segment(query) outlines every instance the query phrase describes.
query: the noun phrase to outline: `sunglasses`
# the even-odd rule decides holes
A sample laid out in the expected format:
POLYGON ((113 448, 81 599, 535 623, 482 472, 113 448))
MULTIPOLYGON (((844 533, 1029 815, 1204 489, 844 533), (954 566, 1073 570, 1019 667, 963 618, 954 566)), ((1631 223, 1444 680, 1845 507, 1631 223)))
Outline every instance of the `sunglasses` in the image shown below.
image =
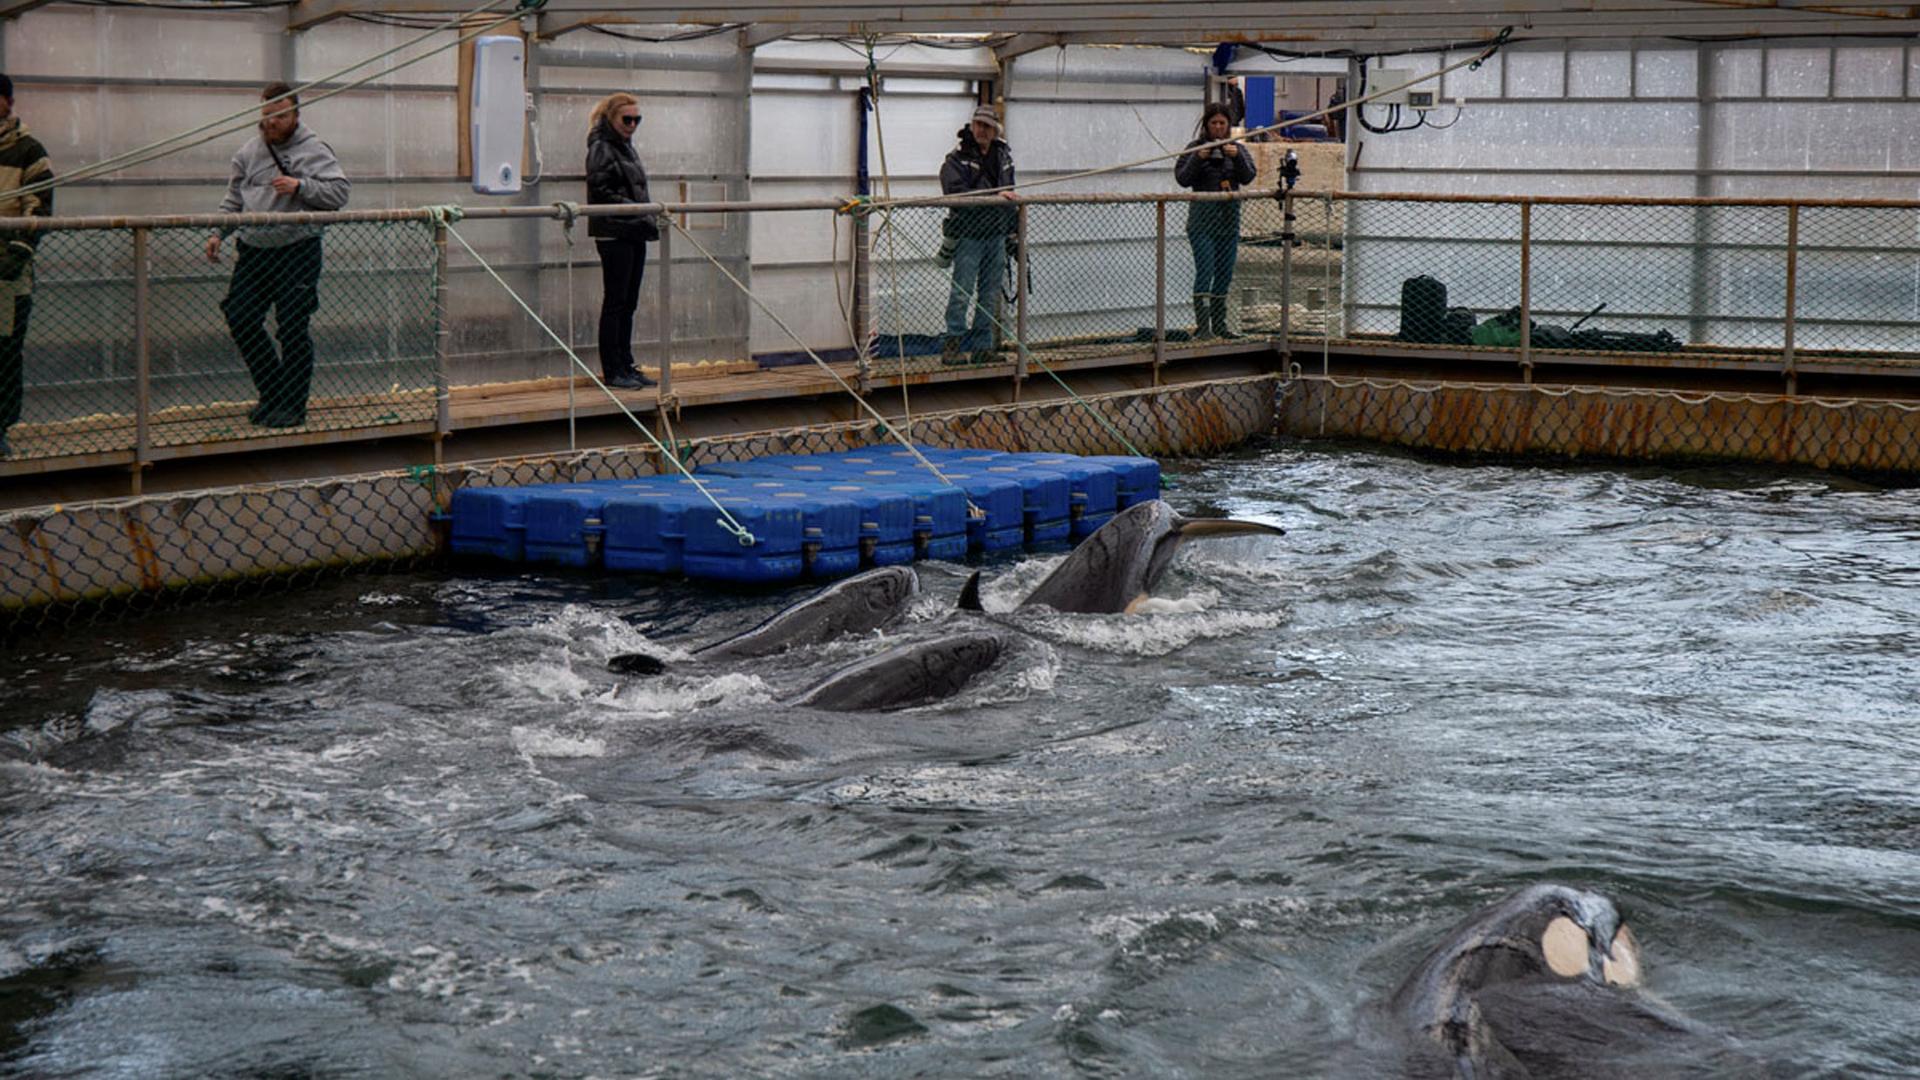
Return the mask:
POLYGON ((617 118, 618 122, 624 125, 636 125, 641 121, 641 117, 638 113, 630 116, 621 116, 617 118))

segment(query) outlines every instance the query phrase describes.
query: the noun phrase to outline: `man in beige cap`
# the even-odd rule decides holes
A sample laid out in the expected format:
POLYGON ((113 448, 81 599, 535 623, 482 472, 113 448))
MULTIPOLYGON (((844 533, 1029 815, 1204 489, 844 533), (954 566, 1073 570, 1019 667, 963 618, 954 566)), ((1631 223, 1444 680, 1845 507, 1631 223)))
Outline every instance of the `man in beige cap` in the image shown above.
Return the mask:
MULTIPOLYGON (((971 348, 973 361, 983 363, 991 356, 993 308, 1004 276, 1006 238, 1017 229, 1018 211, 1013 205, 954 208, 944 222, 943 233, 952 250, 952 280, 945 319, 942 362, 951 365, 965 364, 971 348), (967 317, 970 303, 974 312, 970 329, 967 317)), ((967 127, 957 132, 959 145, 946 156, 940 174, 944 194, 964 195, 996 191, 1010 203, 1014 197, 1015 173, 1010 147, 1001 136, 1002 124, 991 105, 978 105, 967 127)))

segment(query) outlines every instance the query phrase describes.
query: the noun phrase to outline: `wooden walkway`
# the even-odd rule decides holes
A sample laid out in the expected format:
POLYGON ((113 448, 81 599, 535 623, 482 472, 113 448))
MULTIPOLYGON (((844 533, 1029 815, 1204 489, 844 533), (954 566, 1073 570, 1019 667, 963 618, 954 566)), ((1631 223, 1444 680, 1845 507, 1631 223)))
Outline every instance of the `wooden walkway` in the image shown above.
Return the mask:
MULTIPOLYGON (((432 436, 437 430, 433 390, 419 387, 384 396, 316 397, 310 403, 306 425, 284 429, 259 428, 248 421, 252 400, 220 401, 156 410, 149 419, 144 458, 149 462, 396 438, 432 436)), ((619 415, 622 406, 644 421, 662 407, 658 388, 614 392, 618 402, 584 376, 454 387, 450 396, 450 433, 619 415)), ((17 424, 9 434, 12 456, 0 460, 0 478, 48 475, 77 470, 135 466, 139 433, 135 416, 109 413, 52 422, 17 424)), ((675 366, 668 405, 682 410, 714 405, 846 395, 845 386, 857 385, 859 372, 854 361, 828 364, 831 374, 812 362, 764 369, 745 362, 675 366)), ((1017 367, 1010 357, 986 365, 943 366, 937 357, 874 360, 869 379, 870 390, 1012 379, 1017 367)), ((1152 366, 1152 347, 1107 345, 1060 346, 1030 353, 1030 379, 1051 382, 1041 365, 1061 374, 1099 368, 1152 366)), ((1167 347, 1167 362, 1270 351, 1270 342, 1250 339, 1167 347)))
MULTIPOLYGON (((53 422, 17 424, 9 434, 13 455, 0 461, 0 485, 10 478, 57 483, 58 473, 134 467, 139 459, 152 462, 435 435, 437 427, 432 389, 416 388, 390 394, 314 398, 305 426, 267 430, 247 421, 252 400, 220 401, 159 409, 149 419, 144 456, 135 451, 141 437, 133 415, 108 413, 53 422)), ((618 403, 584 376, 454 387, 451 394, 449 432, 498 429, 619 415, 622 406, 644 422, 662 407, 657 388, 617 392, 618 403)), ((1506 381, 1523 377, 1513 350, 1411 345, 1385 339, 1314 339, 1294 336, 1294 361, 1309 373, 1318 371, 1323 350, 1334 359, 1334 374, 1422 379, 1421 369, 1452 372, 1445 377, 1506 381)), ((859 377, 855 362, 830 363, 831 375, 813 363, 767 368, 739 361, 675 367, 669 405, 683 411, 708 406, 843 396, 859 377)), ((1694 350, 1673 354, 1618 354, 1540 351, 1533 356, 1543 382, 1557 364, 1612 371, 1609 381, 1714 389, 1718 378, 1785 376, 1782 355, 1694 350)), ((1794 359, 1800 377, 1873 379, 1876 397, 1920 399, 1920 357, 1908 355, 1827 355, 1804 353, 1794 359)), ((1053 345, 1030 353, 1029 382, 1051 387, 1045 368, 1064 376, 1099 368, 1151 368, 1155 356, 1151 344, 1104 342, 1053 345)), ((1007 382, 1016 374, 1010 353, 984 366, 947 367, 932 356, 874 360, 870 374, 870 390, 962 383, 1007 382)), ((1164 373, 1177 378, 1179 364, 1232 356, 1279 369, 1279 347, 1271 336, 1166 344, 1164 373)))

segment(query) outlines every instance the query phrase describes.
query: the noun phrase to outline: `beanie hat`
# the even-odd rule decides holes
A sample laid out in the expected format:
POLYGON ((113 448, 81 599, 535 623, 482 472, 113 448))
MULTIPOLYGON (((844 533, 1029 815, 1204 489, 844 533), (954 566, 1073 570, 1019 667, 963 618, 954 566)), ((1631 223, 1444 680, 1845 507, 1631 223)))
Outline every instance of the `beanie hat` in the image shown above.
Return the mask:
POLYGON ((0 97, 4 97, 10 99, 14 96, 12 80, 6 75, 0 72, 0 97))
POLYGON ((971 116, 971 121, 985 123, 993 127, 997 133, 1004 130, 1001 122, 991 105, 982 104, 976 107, 971 116))

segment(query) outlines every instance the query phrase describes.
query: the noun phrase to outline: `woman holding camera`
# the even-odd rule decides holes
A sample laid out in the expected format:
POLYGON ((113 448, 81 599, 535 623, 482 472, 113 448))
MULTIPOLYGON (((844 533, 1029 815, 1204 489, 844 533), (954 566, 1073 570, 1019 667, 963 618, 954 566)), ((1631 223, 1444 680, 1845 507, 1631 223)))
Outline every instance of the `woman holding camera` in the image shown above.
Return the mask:
MULTIPOLYGON (((1186 229, 1195 268, 1193 295, 1197 337, 1237 337, 1227 328, 1227 301, 1237 258, 1241 211, 1240 202, 1190 202, 1186 229)), ((1253 181, 1257 172, 1250 153, 1237 142, 1229 141, 1231 122, 1226 106, 1216 102, 1205 107, 1200 124, 1200 137, 1194 139, 1174 163, 1177 184, 1198 192, 1236 191, 1253 181), (1224 143, 1204 150, 1193 149, 1211 143, 1224 143)))
MULTIPOLYGON (((632 350, 634 318, 646 260, 646 243, 660 236, 652 215, 588 217, 588 234, 593 238, 602 269, 603 297, 598 326, 598 347, 605 385, 619 389, 637 389, 656 384, 637 371, 632 350)), ((642 204, 650 201, 646 173, 631 142, 641 119, 636 96, 618 91, 601 100, 592 111, 585 170, 589 205, 642 204)))

